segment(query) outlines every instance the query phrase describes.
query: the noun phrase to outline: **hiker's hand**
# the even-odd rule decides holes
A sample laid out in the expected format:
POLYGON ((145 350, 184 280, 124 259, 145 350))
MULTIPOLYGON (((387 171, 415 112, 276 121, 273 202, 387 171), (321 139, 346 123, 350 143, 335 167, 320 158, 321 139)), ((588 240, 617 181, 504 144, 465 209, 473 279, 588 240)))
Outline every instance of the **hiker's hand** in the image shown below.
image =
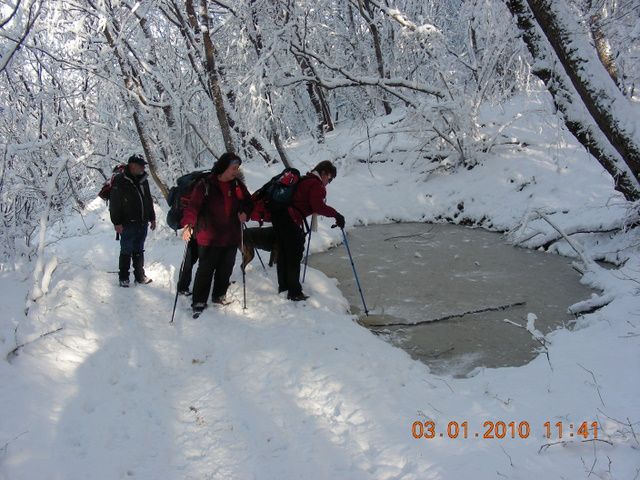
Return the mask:
POLYGON ((191 225, 186 225, 183 231, 182 237, 185 242, 188 242, 191 238, 192 233, 192 229, 191 225))
POLYGON ((335 218, 336 224, 333 226, 336 226, 340 228, 340 229, 344 229, 345 225, 345 218, 339 213, 338 212, 335 218))
POLYGON ((122 234, 123 230, 124 230, 123 225, 119 224, 121 225, 115 225, 114 228, 117 234, 122 234))
POLYGON ((150 226, 151 230, 155 230, 156 228, 156 221, 154 220, 150 222, 150 226))
POLYGON ((239 222, 243 223, 246 223, 247 219, 247 217, 246 213, 242 212, 238 213, 239 222))

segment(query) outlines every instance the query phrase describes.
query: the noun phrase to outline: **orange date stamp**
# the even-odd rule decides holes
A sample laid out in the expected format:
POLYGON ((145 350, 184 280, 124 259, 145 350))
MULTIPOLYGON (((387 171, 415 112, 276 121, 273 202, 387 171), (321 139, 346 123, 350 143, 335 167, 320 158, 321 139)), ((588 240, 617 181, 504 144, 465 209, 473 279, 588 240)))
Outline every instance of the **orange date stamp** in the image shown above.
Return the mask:
MULTIPOLYGON (((488 420, 482 423, 482 429, 470 429, 468 421, 451 421, 441 424, 430 420, 428 421, 413 421, 411 428, 411 433, 414 439, 431 439, 438 438, 461 439, 475 438, 488 439, 527 439, 532 435, 531 423, 527 421, 496 421, 488 420)), ((579 423, 545 421, 539 431, 543 438, 557 440, 578 437, 585 439, 598 440, 598 422, 583 421, 579 423)))

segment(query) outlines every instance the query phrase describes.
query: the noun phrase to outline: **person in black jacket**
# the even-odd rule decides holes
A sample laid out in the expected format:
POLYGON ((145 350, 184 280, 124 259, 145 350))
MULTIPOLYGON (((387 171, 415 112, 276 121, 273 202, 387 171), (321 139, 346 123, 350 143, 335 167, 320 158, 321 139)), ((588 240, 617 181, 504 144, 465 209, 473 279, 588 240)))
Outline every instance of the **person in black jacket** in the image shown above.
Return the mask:
POLYGON ((116 232, 120 237, 119 276, 119 283, 121 287, 129 287, 129 269, 132 261, 134 273, 135 282, 141 284, 149 284, 152 280, 145 275, 144 266, 144 246, 149 224, 153 231, 156 227, 156 219, 145 168, 147 163, 141 155, 133 155, 128 160, 128 164, 123 173, 115 176, 110 196, 110 216, 116 232))

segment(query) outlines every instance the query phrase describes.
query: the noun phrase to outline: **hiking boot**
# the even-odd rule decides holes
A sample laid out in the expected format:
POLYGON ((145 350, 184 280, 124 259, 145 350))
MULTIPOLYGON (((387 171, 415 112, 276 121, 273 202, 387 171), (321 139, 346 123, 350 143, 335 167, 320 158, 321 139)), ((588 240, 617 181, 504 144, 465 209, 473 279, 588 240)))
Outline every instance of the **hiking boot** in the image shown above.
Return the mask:
POLYGON ((207 307, 206 303, 197 303, 192 305, 192 313, 193 311, 192 318, 197 319, 206 308, 207 307))
POLYGON ((220 305, 227 305, 232 302, 226 299, 226 296, 219 296, 217 297, 213 297, 212 299, 212 303, 220 305))
POLYGON ((148 284, 153 281, 147 277, 144 270, 144 253, 142 252, 132 253, 132 262, 134 273, 135 283, 140 284, 148 284))
POLYGON ((188 296, 192 295, 192 292, 187 289, 185 290, 180 290, 178 291, 178 295, 184 296, 188 296))
POLYGON ((119 256, 119 279, 124 280, 122 279, 127 279, 127 285, 128 287, 129 271, 131 263, 131 255, 123 254, 121 253, 119 256))
POLYGON ((300 294, 290 295, 289 296, 288 294, 287 299, 295 302, 301 301, 304 301, 308 299, 310 297, 302 293, 298 293, 300 294))
POLYGON ((119 286, 124 288, 128 288, 130 285, 130 283, 128 279, 124 279, 126 280, 119 280, 119 286))
POLYGON ((194 313, 200 313, 206 309, 207 305, 206 303, 197 303, 192 305, 192 309, 194 313))

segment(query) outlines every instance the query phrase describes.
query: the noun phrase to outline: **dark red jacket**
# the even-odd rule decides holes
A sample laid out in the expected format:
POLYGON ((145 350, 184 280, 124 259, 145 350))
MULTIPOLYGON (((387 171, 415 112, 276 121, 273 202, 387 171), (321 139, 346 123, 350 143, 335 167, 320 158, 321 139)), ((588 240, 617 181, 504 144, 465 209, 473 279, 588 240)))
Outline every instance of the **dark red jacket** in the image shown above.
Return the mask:
POLYGON ((250 215, 253 205, 249 193, 245 185, 238 178, 227 183, 228 189, 218 181, 217 174, 211 174, 196 185, 192 192, 189 204, 183 213, 182 224, 194 226, 197 243, 202 246, 231 246, 240 244, 240 222, 238 218, 238 213, 243 212, 250 215), (226 200, 223 191, 227 192, 226 200))
POLYGON ((323 216, 336 218, 338 212, 334 209, 326 204, 326 190, 321 180, 316 176, 311 174, 302 178, 294 194, 292 202, 292 207, 289 207, 289 213, 294 222, 299 225, 303 225, 303 218, 315 213, 323 216))

